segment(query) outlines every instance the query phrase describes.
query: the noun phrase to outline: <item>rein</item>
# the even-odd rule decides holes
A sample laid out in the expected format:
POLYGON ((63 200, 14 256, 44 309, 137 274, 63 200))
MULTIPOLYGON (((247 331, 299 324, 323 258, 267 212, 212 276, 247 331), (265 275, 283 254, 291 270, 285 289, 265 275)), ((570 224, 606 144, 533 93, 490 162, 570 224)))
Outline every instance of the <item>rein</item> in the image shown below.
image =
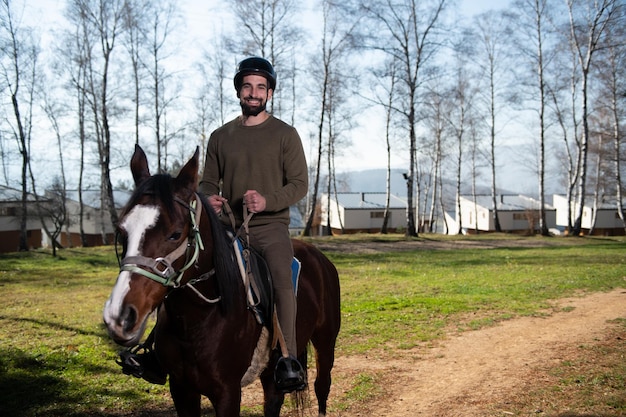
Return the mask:
MULTIPOLYGON (((174 200, 189 209, 191 224, 191 230, 186 242, 181 243, 179 247, 164 257, 152 258, 141 256, 127 256, 120 260, 120 271, 126 271, 144 276, 157 282, 167 287, 179 288, 184 272, 196 262, 200 252, 204 247, 198 226, 200 222, 202 207, 202 202, 197 194, 196 198, 188 204, 177 198, 174 200), (184 266, 178 271, 171 265, 184 254, 187 254, 187 260, 184 266), (189 248, 193 247, 193 253, 189 257, 189 248)), ((197 282, 205 279, 214 274, 214 270, 189 283, 191 288, 198 292, 192 285, 197 282)), ((208 300, 214 302, 220 301, 218 300, 208 300)))
POLYGON ((234 241, 241 236, 243 230, 246 240, 246 242, 249 246, 249 223, 254 213, 248 212, 247 208, 245 204, 243 206, 244 219, 242 224, 238 230, 236 227, 236 223, 233 212, 228 202, 223 202, 223 210, 228 216, 231 223, 232 230, 237 230, 232 240, 234 241))

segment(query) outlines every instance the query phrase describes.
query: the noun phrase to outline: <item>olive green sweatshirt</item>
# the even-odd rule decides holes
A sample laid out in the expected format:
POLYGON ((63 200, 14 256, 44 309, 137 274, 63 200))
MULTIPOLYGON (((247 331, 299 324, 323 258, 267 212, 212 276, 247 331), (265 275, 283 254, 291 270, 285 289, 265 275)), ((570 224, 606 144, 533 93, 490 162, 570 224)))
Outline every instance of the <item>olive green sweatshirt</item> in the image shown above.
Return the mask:
POLYGON ((255 214, 250 221, 251 226, 278 221, 289 224, 289 207, 303 198, 308 190, 308 169, 300 137, 295 128, 270 115, 267 120, 256 126, 243 126, 239 117, 227 123, 213 132, 209 140, 203 174, 199 186, 199 191, 207 195, 220 194, 229 201, 239 227, 243 218, 243 195, 248 190, 256 190, 267 199, 265 212, 255 214))

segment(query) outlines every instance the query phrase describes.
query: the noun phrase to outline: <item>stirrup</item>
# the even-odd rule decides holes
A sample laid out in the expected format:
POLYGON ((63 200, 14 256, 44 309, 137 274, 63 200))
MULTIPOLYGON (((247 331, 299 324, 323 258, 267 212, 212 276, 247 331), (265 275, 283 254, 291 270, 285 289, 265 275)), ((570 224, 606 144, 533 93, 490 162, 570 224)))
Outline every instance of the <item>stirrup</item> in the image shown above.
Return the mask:
POLYGON ((127 375, 131 375, 137 378, 141 378, 151 383, 162 385, 166 384, 167 375, 162 369, 158 361, 152 348, 141 344, 120 352, 116 363, 122 367, 122 372, 127 375), (139 353, 142 349, 143 353, 139 353))
POLYGON ((285 393, 303 390, 306 386, 306 377, 305 372, 302 366, 296 358, 290 355, 287 357, 281 356, 278 360, 275 368, 274 379, 277 389, 285 393))

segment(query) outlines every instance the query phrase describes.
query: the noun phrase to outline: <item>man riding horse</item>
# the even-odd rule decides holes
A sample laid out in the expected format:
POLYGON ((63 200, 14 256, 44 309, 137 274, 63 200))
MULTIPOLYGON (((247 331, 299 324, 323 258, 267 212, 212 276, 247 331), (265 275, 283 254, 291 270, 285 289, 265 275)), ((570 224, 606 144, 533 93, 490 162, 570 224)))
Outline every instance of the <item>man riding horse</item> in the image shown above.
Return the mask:
MULTIPOLYGON (((210 205, 228 226, 234 226, 237 231, 245 222, 248 244, 261 255, 267 264, 271 277, 279 326, 275 331, 282 331, 287 352, 277 363, 274 373, 277 388, 284 392, 304 389, 306 385, 304 369, 297 359, 296 334, 296 319, 297 307, 291 268, 294 252, 288 229, 290 220, 289 207, 303 198, 308 190, 308 170, 302 144, 296 129, 268 113, 266 107, 273 95, 276 85, 276 75, 273 67, 267 60, 257 57, 250 57, 240 62, 234 78, 234 84, 242 111, 241 115, 217 129, 211 134, 207 150, 203 175, 199 183, 199 192, 207 196, 210 205), (222 215, 226 204, 231 207, 235 225, 228 216, 222 215)), ((141 377, 153 383, 165 384, 166 376, 150 350, 150 340, 144 345, 148 350, 146 354, 138 354, 136 349, 122 352, 120 362, 125 373, 141 377)))
POLYGON ((203 174, 198 191, 207 195, 211 205, 217 213, 221 213, 224 202, 228 201, 235 215, 236 227, 240 227, 244 220, 244 210, 254 214, 249 223, 249 243, 266 261, 271 275, 278 318, 289 354, 288 358, 278 363, 276 371, 276 381, 280 389, 287 391, 304 388, 305 382, 302 367, 296 359, 296 298, 292 281, 291 265, 293 258, 293 249, 288 229, 290 218, 289 207, 303 198, 308 191, 308 169, 301 141, 296 129, 268 113, 266 106, 272 98, 276 85, 276 75, 273 67, 267 60, 257 57, 250 57, 240 62, 234 78, 234 86, 240 102, 242 114, 213 132, 209 140, 203 174))

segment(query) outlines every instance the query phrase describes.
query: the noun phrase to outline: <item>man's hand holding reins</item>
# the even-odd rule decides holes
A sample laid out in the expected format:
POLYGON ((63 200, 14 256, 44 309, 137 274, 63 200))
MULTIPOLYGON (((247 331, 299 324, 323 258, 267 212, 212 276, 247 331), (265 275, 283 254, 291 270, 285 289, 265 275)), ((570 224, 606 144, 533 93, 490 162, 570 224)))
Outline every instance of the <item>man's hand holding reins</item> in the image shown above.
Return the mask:
POLYGON ((215 212, 215 213, 219 215, 222 211, 223 206, 227 201, 227 199, 219 195, 215 194, 208 197, 208 201, 211 206, 215 212))
POLYGON ((244 204, 246 204, 248 211, 254 213, 259 213, 265 210, 266 206, 266 199, 259 193, 255 190, 248 190, 244 195, 244 204))

